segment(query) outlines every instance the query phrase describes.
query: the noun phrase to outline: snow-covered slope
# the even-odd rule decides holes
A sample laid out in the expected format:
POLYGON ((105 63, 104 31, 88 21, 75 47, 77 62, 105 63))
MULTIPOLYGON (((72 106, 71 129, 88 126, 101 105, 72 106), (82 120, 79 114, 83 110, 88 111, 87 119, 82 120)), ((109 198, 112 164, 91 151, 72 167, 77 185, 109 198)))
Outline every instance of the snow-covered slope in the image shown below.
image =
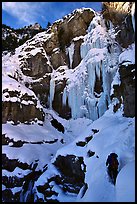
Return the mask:
MULTIPOLYGON (((3 116, 2 133, 2 202, 50 202, 54 201, 65 202, 119 202, 124 201, 135 202, 135 188, 134 184, 135 176, 135 116, 134 111, 135 103, 134 99, 135 65, 135 42, 130 43, 127 48, 123 47, 118 43, 117 38, 118 31, 109 18, 108 27, 102 14, 97 13, 90 9, 83 8, 77 10, 60 20, 54 23, 47 31, 39 33, 16 49, 14 54, 9 53, 3 56, 2 69, 2 92, 3 108, 2 112, 3 116), (106 161, 108 156, 111 152, 115 152, 118 156, 119 165, 118 170, 118 174, 115 185, 112 184, 107 173, 106 161), (133 110, 131 114, 129 107, 132 105, 133 110), (124 187, 128 185, 128 189, 124 187)), ((131 14, 133 26, 132 31, 134 33, 134 8, 132 8, 131 14)))

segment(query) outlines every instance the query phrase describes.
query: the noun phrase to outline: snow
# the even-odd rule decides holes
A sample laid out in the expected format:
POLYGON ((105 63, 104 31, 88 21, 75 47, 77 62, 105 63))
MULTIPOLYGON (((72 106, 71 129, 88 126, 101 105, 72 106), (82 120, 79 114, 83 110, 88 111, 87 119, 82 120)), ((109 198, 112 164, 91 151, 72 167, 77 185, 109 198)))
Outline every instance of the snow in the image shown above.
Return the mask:
POLYGON ((30 170, 23 170, 18 167, 16 167, 13 172, 10 172, 6 170, 2 170, 2 175, 5 176, 12 177, 16 177, 17 176, 19 178, 23 178, 23 177, 31 172, 30 170))
POLYGON ((74 42, 80 40, 80 39, 84 39, 84 36, 81 35, 81 36, 73 38, 73 40, 74 42))
POLYGON ((118 69, 115 75, 111 84, 111 90, 110 94, 111 96, 114 92, 114 90, 113 86, 116 85, 120 85, 121 84, 119 71, 118 69))
POLYGON ((78 195, 76 202, 114 202, 123 200, 124 201, 129 201, 133 202, 134 198, 134 174, 130 172, 132 171, 133 173, 135 154, 135 123, 134 118, 126 118, 122 116, 122 112, 113 113, 109 109, 103 116, 96 120, 92 123, 88 124, 84 132, 83 131, 83 127, 81 126, 77 129, 82 131, 77 138, 70 144, 58 150, 53 160, 54 162, 58 155, 69 155, 73 154, 76 156, 83 156, 86 166, 85 181, 88 185, 88 189, 83 197, 81 199, 81 194, 78 195), (111 152, 115 152, 118 156, 119 163, 119 174, 118 174, 116 186, 115 186, 110 182, 107 174, 107 170, 105 164, 108 156, 111 152), (76 141, 83 141, 85 137, 89 135, 93 135, 93 138, 89 141, 87 145, 83 147, 76 146, 76 141), (89 157, 87 155, 88 150, 95 152, 95 156, 89 157), (132 182, 125 192, 121 193, 122 190, 121 185, 124 187, 128 186, 130 181, 132 182), (99 129, 98 133, 93 134, 92 129, 99 129), (129 192, 125 198, 125 194, 128 190, 129 192), (125 167, 129 165, 129 170, 125 167), (121 173, 125 171, 127 173, 121 173), (128 181, 127 176, 129 179, 128 181))
POLYGON ((2 95, 2 99, 3 103, 5 101, 9 102, 8 101, 14 102, 12 103, 19 102, 20 104, 29 105, 34 105, 35 103, 33 102, 37 102, 36 103, 36 108, 40 109, 43 108, 40 103, 34 92, 19 82, 12 78, 8 76, 3 75, 2 78, 2 89, 3 93, 2 95), (24 100, 21 98, 25 95, 32 98, 30 99, 32 100, 24 100), (11 97, 10 94, 10 92, 15 92, 16 96, 11 97))
MULTIPOLYGON (((36 160, 38 159, 39 160, 38 164, 37 169, 40 169, 51 160, 51 154, 54 155, 59 148, 71 142, 78 136, 78 132, 76 135, 76 132, 73 120, 72 121, 68 121, 57 116, 53 111, 45 109, 45 113, 47 114, 51 114, 60 122, 64 125, 65 129, 65 134, 61 133, 54 128, 48 120, 45 120, 43 126, 39 126, 37 123, 32 124, 28 126, 27 124, 19 124, 16 126, 11 123, 7 123, 2 125, 2 131, 4 135, 5 133, 7 138, 8 136, 10 139, 14 139, 14 141, 18 141, 20 140, 26 142, 23 146, 19 148, 17 147, 12 147, 11 145, 7 146, 3 146, 2 149, 3 155, 4 153, 11 159, 15 159, 15 158, 22 162, 26 162, 30 164, 36 160), (52 144, 48 144, 48 142, 51 142, 55 140, 56 138, 57 140, 56 142, 52 144), (63 144, 59 141, 62 139, 64 140, 64 144, 63 144), (37 142, 42 142, 42 144, 37 144, 37 142)), ((85 126, 86 128, 86 124, 85 122, 85 126)))
POLYGON ((22 190, 22 187, 13 187, 15 188, 11 188, 13 194, 14 194, 22 190))
POLYGON ((135 43, 132 44, 119 55, 119 64, 121 64, 127 66, 130 64, 135 64, 135 43))
POLYGON ((135 202, 135 161, 131 161, 133 162, 130 162, 123 167, 119 173, 117 178, 116 187, 116 201, 119 202, 135 202))

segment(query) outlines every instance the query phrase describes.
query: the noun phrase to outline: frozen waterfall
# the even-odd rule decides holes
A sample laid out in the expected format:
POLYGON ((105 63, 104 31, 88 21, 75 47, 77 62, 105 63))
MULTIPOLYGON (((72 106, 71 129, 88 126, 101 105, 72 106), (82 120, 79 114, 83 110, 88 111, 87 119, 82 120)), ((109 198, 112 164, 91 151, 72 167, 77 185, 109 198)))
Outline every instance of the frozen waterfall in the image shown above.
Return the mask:
POLYGON ((69 76, 68 83, 64 90, 63 95, 63 104, 65 104, 68 97, 68 103, 71 109, 72 118, 86 117, 95 120, 99 117, 102 116, 107 109, 110 102, 110 96, 111 84, 117 70, 118 66, 118 57, 121 51, 119 46, 116 42, 114 36, 114 29, 112 24, 108 31, 106 27, 103 19, 101 15, 96 15, 91 22, 88 29, 88 33, 84 36, 84 41, 81 46, 81 56, 82 60, 80 64, 75 68, 73 74, 69 76), (102 90, 98 94, 96 88, 97 90, 96 84, 97 78, 101 82, 102 86, 102 90))

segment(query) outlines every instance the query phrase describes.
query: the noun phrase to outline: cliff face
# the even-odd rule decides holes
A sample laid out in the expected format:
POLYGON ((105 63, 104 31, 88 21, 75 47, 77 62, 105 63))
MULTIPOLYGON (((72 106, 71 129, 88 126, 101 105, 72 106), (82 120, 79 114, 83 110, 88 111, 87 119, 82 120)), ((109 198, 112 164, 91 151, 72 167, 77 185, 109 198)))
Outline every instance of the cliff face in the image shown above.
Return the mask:
MULTIPOLYGON (((2 101, 2 113, 3 133, 2 137, 3 151, 2 162, 3 160, 3 174, 2 178, 3 190, 3 202, 9 201, 26 202, 35 202, 70 201, 68 194, 72 200, 79 194, 79 201, 84 196, 85 192, 90 193, 90 187, 95 191, 102 181, 98 175, 102 175, 102 169, 104 169, 105 160, 109 152, 114 150, 118 151, 121 161, 120 168, 132 160, 134 147, 133 134, 135 110, 135 55, 134 2, 103 2, 103 9, 101 14, 97 13, 91 9, 78 9, 51 25, 47 31, 39 33, 19 47, 15 49, 15 53, 3 54, 2 71, 2 92, 3 96, 2 101), (92 185, 87 185, 90 176, 92 185), (92 178, 97 171, 95 178, 98 182, 92 178), (93 186, 96 182, 97 186, 93 186)), ((114 201, 110 195, 110 200, 114 201)))
MULTIPOLYGON (((17 60, 18 63, 15 73, 10 73, 10 77, 12 77, 19 82, 24 81, 25 85, 33 91, 39 98, 41 104, 47 107, 51 106, 49 99, 50 95, 50 82, 51 76, 55 70, 59 69, 58 74, 59 72, 60 76, 65 69, 73 69, 79 64, 81 60, 80 51, 80 46, 87 29, 90 22, 94 16, 94 11, 87 9, 82 10, 78 10, 68 16, 64 17, 64 19, 54 23, 47 31, 39 34, 35 37, 28 41, 23 45, 16 50, 15 55, 11 56, 11 62, 17 60), (73 43, 72 42, 73 39, 75 39, 73 43), (73 49, 73 55, 71 52, 73 49), (69 56, 72 55, 73 58, 69 56)), ((53 104, 53 108, 61 115, 65 117, 70 117, 69 110, 68 106, 63 107, 62 102, 62 92, 66 84, 66 77, 61 77, 63 78, 55 81, 55 90, 53 104)), ((9 119, 8 116, 11 109, 9 107, 5 112, 5 104, 3 105, 4 109, 3 114, 5 113, 6 117, 3 115, 4 118, 9 119)), ((37 117, 37 111, 32 115, 37 117)), ((3 66, 7 67, 6 62, 3 66)), ((13 114, 15 115, 16 110, 13 114)), ((3 94, 5 90, 4 88, 3 94)))
MULTIPOLYGON (((135 42, 135 2, 103 2, 103 8, 102 13, 105 20, 105 22, 108 28, 111 26, 111 22, 114 24, 116 33, 116 39, 119 44, 124 48, 131 46, 131 50, 136 48, 130 45, 135 42)), ((117 110, 121 103, 125 104, 124 105, 124 115, 128 117, 134 117, 135 115, 135 63, 134 59, 132 62, 132 60, 135 56, 131 57, 129 47, 125 52, 125 58, 122 52, 119 58, 119 71, 121 83, 122 84, 114 86, 116 96, 119 98, 119 105, 117 104, 114 109, 117 110), (122 96, 122 101, 121 99, 122 96)))
POLYGON ((103 11, 102 9, 103 16, 106 21, 107 26, 109 27, 109 22, 111 21, 114 25, 116 28, 116 32, 118 33, 116 37, 117 40, 121 46, 127 48, 128 46, 129 45, 134 42, 135 36, 135 32, 134 34, 135 28, 135 21, 134 23, 135 15, 135 2, 103 2, 103 11))
POLYGON ((33 38, 29 40, 16 50, 15 55, 11 56, 11 61, 18 60, 18 67, 15 72, 9 75, 19 82, 23 82, 26 86, 34 92, 44 107, 51 108, 58 112, 61 117, 68 118, 72 117, 75 118, 85 116, 94 120, 101 116, 107 109, 110 102, 110 92, 112 79, 116 72, 119 54, 122 52, 122 48, 128 47, 132 43, 134 42, 134 3, 122 3, 114 2, 116 3, 103 2, 103 15, 104 19, 100 16, 95 14, 93 10, 89 9, 77 10, 60 20, 56 22, 46 31, 37 35, 33 38), (95 57, 95 61, 89 63, 89 58, 92 58, 98 55, 99 57, 97 61, 95 57), (77 69, 81 70, 81 75, 77 76, 77 69), (73 85, 72 74, 77 82, 73 85), (93 55, 92 51, 87 54, 90 49, 96 50, 93 55), (108 66, 109 71, 106 71, 105 66, 108 66), (89 81, 90 79, 91 83, 88 84, 84 81, 89 81), (82 66, 85 66, 85 70, 82 71, 82 66), (76 102, 78 97, 79 104, 76 102), (110 61, 112 57, 114 61, 110 61), (109 83, 105 83, 106 79, 109 83), (80 99, 81 95, 83 99, 80 99), (89 28, 87 27, 91 24, 89 28), (85 74, 86 71, 88 75, 85 74))

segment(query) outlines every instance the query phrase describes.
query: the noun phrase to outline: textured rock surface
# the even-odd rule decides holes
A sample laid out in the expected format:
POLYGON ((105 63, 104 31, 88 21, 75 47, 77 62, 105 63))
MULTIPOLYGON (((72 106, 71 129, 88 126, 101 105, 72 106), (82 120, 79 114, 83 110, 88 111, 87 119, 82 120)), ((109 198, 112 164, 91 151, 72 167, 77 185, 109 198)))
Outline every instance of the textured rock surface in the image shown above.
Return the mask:
POLYGON ((68 184, 67 187, 66 191, 70 191, 69 186, 69 184, 74 184, 76 185, 76 189, 74 191, 74 193, 77 193, 84 184, 84 180, 85 176, 84 172, 86 171, 86 168, 83 161, 83 158, 79 157, 74 156, 76 155, 71 155, 63 156, 59 155, 54 163, 54 164, 57 168, 61 172, 62 176, 61 180, 64 180, 64 183, 68 184), (82 165, 84 165, 84 169, 83 170, 82 165), (76 190, 76 192, 75 191, 76 190))
POLYGON ((42 76, 46 73, 50 73, 51 71, 51 67, 47 64, 47 60, 41 53, 37 53, 35 56, 30 56, 27 60, 26 64, 23 64, 21 68, 23 72, 23 74, 27 75, 28 76, 40 78, 42 76), (26 68, 27 65, 27 70, 26 68), (26 66, 23 66, 24 65, 26 66))
POLYGON ((124 112, 124 116, 129 117, 134 117, 135 115, 135 78, 134 80, 135 74, 135 65, 128 65, 128 67, 122 66, 120 68, 121 85, 122 90, 121 91, 121 95, 123 96, 124 112))
POLYGON ((114 88, 114 93, 113 97, 117 97, 119 101, 114 107, 114 112, 116 112, 122 103, 124 106, 123 108, 124 112, 124 116, 129 117, 134 117, 135 115, 135 77, 135 65, 130 64, 130 65, 127 66, 121 65, 119 71, 120 75, 121 83, 120 85, 115 85, 114 88))
POLYGON ((8 88, 7 90, 3 90, 3 93, 8 93, 8 98, 13 97, 13 98, 17 97, 18 98, 20 96, 20 101, 13 102, 12 100, 7 101, 3 101, 2 104, 2 123, 6 123, 8 121, 12 121, 16 124, 20 122, 22 123, 27 122, 38 121, 36 120, 44 121, 44 113, 42 109, 37 107, 37 100, 32 96, 28 96, 30 95, 25 94, 21 96, 19 95, 21 94, 17 91, 8 91, 8 88))
POLYGON ((103 2, 103 15, 106 20, 106 24, 107 24, 109 28, 109 22, 107 21, 111 21, 114 25, 116 27, 117 27, 116 31, 118 32, 117 36, 117 40, 121 46, 127 48, 129 44, 133 43, 135 39, 135 37, 132 24, 131 9, 134 3, 135 2, 103 2))
MULTIPOLYGON (((45 32, 45 37, 48 33, 50 38, 46 38, 42 41, 35 41, 35 48, 33 40, 29 40, 25 47, 22 48, 22 50, 25 54, 25 57, 22 55, 19 56, 21 70, 22 70, 23 74, 29 77, 33 77, 35 79, 39 79, 39 82, 35 81, 28 84, 40 100, 41 104, 47 107, 49 106, 48 101, 50 85, 50 76, 49 74, 56 70, 61 66, 65 65, 69 68, 75 68, 81 61, 80 50, 80 46, 83 41, 84 40, 75 38, 74 45, 74 54, 72 58, 72 67, 70 67, 70 62, 69 55, 67 50, 72 41, 75 37, 84 36, 89 25, 94 16, 94 11, 87 9, 81 10, 76 10, 71 14, 56 22, 45 32), (34 54, 37 47, 40 51, 36 54, 34 54)), ((70 108, 66 105, 65 107, 62 103, 62 92, 65 86, 65 80, 59 80, 61 81, 56 81, 55 92, 54 98, 53 105, 54 110, 58 112, 61 116, 66 118, 70 118, 71 114, 70 113, 70 108)))

